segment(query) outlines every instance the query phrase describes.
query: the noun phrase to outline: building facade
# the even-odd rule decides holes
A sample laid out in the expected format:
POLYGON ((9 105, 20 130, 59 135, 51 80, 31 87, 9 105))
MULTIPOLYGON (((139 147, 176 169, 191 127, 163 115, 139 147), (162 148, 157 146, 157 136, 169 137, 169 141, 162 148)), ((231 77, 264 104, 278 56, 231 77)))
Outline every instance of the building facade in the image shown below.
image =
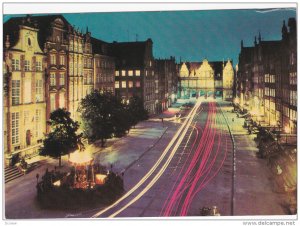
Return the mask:
POLYGON ((232 61, 228 60, 225 65, 223 61, 209 62, 205 58, 202 63, 200 62, 189 62, 180 64, 179 69, 178 94, 178 96, 182 98, 186 98, 202 96, 220 96, 228 100, 232 99, 232 95, 234 78, 234 70, 232 65, 232 61))
POLYGON ((263 41, 260 34, 258 36, 258 41, 255 36, 253 47, 244 47, 242 41, 238 68, 236 93, 237 97, 235 102, 242 108, 250 112, 253 119, 262 125, 268 127, 276 127, 281 131, 287 133, 296 133, 297 117, 297 75, 296 64, 297 60, 296 23, 296 19, 290 18, 288 24, 289 30, 284 22, 282 28, 282 39, 274 41, 263 41))
POLYGON ((148 110, 149 114, 155 114, 155 83, 154 64, 154 60, 152 52, 152 41, 153 40, 149 39, 143 42, 113 42, 110 46, 110 55, 115 58, 115 94, 126 101, 130 99, 130 97, 135 96, 140 97, 143 101, 145 110, 148 110))
POLYGON ((45 87, 46 83, 45 74, 45 68, 48 60, 39 45, 38 40, 38 29, 36 24, 28 17, 18 21, 13 20, 4 25, 4 33, 5 41, 4 46, 4 99, 4 149, 5 157, 10 158, 11 154, 18 155, 22 152, 25 155, 30 155, 38 150, 41 144, 46 128, 46 98, 45 87))

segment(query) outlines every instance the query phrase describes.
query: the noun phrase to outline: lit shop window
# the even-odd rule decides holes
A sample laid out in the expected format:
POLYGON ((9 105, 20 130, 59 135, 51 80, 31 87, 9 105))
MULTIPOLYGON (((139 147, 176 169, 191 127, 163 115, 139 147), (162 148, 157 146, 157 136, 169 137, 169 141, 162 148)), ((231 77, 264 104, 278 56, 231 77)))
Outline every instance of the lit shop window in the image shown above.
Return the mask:
POLYGON ((121 88, 126 88, 126 81, 122 81, 122 85, 121 88))
POLYGON ((122 70, 122 76, 125 76, 126 75, 126 71, 124 70, 122 70))
POLYGON ((131 70, 128 71, 128 76, 133 76, 133 71, 131 70))
POLYGON ((119 71, 115 71, 115 76, 119 76, 119 71))
POLYGON ((115 81, 115 88, 120 88, 119 85, 119 81, 115 81))
POLYGON ((136 76, 140 76, 140 70, 136 70, 135 73, 136 76))

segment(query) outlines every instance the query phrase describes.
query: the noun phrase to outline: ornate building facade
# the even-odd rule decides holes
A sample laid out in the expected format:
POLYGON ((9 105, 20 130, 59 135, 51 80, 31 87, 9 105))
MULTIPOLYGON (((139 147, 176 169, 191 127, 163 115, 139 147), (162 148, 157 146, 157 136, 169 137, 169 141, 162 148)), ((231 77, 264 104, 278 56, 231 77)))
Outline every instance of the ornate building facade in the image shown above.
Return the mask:
POLYGON ((260 34, 258 36, 258 41, 255 36, 253 47, 245 47, 241 41, 241 51, 239 57, 238 74, 237 72, 236 102, 240 107, 249 111, 255 120, 264 126, 277 127, 281 131, 287 133, 296 133, 297 119, 297 61, 296 22, 295 18, 290 18, 288 22, 289 30, 284 22, 282 28, 282 39, 274 41, 263 41, 260 34))
POLYGON ((47 59, 38 42, 38 34, 39 30, 35 24, 28 18, 24 18, 19 21, 11 21, 4 25, 4 29, 9 27, 14 29, 10 29, 4 35, 5 39, 4 54, 4 91, 4 109, 3 113, 4 119, 4 148, 5 154, 9 153, 13 153, 17 154, 21 152, 28 154, 37 151, 46 131, 46 95, 45 88, 46 84, 45 73, 45 67, 47 59))
POLYGON ((185 98, 203 96, 221 96, 225 99, 232 100, 232 96, 234 77, 234 70, 232 65, 232 61, 227 61, 225 65, 224 62, 219 61, 215 62, 209 62, 205 58, 202 63, 198 62, 189 62, 180 64, 179 69, 178 94, 179 97, 185 98))

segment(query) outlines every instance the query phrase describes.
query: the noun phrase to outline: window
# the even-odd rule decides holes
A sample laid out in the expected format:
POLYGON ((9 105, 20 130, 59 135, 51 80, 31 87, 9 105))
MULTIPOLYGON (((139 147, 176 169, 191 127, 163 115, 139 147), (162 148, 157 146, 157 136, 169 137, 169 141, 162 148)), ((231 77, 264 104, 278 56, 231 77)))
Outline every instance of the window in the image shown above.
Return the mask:
POLYGON ((145 76, 147 77, 148 73, 147 69, 145 72, 145 76))
POLYGON ((36 88, 35 86, 36 94, 36 102, 39 102, 43 100, 42 89, 42 80, 36 80, 36 88))
POLYGON ((29 60, 25 60, 24 70, 26 71, 30 71, 30 61, 29 60))
POLYGON ((140 70, 136 70, 135 73, 136 76, 140 76, 140 70))
POLYGON ((35 121, 36 125, 36 137, 38 138, 40 137, 42 133, 41 132, 41 124, 40 126, 41 120, 41 111, 40 109, 36 109, 35 121))
POLYGON ((56 63, 56 56, 53 54, 51 54, 50 57, 50 64, 55 65, 56 63))
POLYGON ((51 73, 50 76, 50 86, 55 86, 56 84, 56 78, 55 73, 51 73))
POLYGON ((29 123, 29 111, 24 111, 24 123, 25 125, 29 123))
POLYGON ((69 64, 69 70, 71 75, 73 75, 73 64, 72 60, 69 64))
POLYGON ((122 70, 122 76, 125 76, 126 75, 126 71, 124 70, 122 70))
POLYGON ((60 86, 64 86, 65 84, 65 77, 64 73, 60 73, 59 82, 60 86))
POLYGON ((119 81, 115 81, 115 88, 120 88, 119 85, 119 81))
POLYGON ((55 110, 55 94, 51 94, 50 99, 50 110, 51 112, 55 110))
POLYGON ((128 86, 130 88, 134 87, 133 86, 133 81, 129 81, 128 86))
POLYGON ((41 61, 37 61, 36 64, 36 71, 42 71, 42 65, 41 61))
POLYGON ((25 77, 24 88, 24 103, 30 103, 32 102, 31 97, 31 79, 32 78, 28 77, 26 79, 25 77))
POLYGON ((60 108, 64 108, 65 106, 65 97, 64 93, 60 93, 59 96, 59 106, 60 108))
POLYGON ((12 59, 12 70, 16 71, 20 70, 20 61, 17 59, 12 59))
POLYGON ((136 87, 140 87, 140 81, 136 81, 136 87))
POLYGON ((19 112, 14 112, 16 113, 12 113, 12 144, 14 145, 19 143, 19 112))
POLYGON ((290 104, 296 106, 297 106, 297 92, 295 91, 290 91, 290 104))
POLYGON ((297 76, 296 72, 292 72, 294 73, 290 73, 289 79, 290 81, 290 85, 296 85, 297 83, 297 76))
POLYGON ((133 76, 133 71, 131 70, 128 71, 128 76, 133 76))
POLYGON ((63 56, 60 56, 60 65, 65 65, 65 56, 61 55, 63 56))
POLYGON ((122 81, 121 88, 126 88, 126 81, 122 81))
POLYGON ((115 71, 115 76, 119 76, 119 71, 115 71))
POLYGON ((12 105, 18 105, 20 102, 20 80, 12 80, 12 105))
POLYGON ((84 68, 88 67, 87 66, 87 60, 88 59, 84 58, 84 68))

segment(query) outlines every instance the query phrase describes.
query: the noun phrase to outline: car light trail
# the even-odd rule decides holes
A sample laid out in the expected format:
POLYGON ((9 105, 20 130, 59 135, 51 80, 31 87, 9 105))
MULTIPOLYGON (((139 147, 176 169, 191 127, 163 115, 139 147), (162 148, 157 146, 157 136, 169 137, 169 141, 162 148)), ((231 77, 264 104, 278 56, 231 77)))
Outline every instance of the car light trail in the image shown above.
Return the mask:
MULTIPOLYGON (((160 157, 154 165, 144 177, 131 189, 123 196, 114 203, 106 208, 93 215, 92 218, 93 218, 97 217, 111 209, 116 206, 122 201, 126 199, 128 197, 140 187, 153 173, 158 167, 175 142, 178 138, 180 135, 180 137, 172 151, 167 161, 164 165, 159 172, 161 173, 161 174, 158 174, 153 178, 156 179, 152 185, 153 180, 150 182, 151 186, 149 187, 152 187, 155 182, 156 182, 164 170, 171 160, 171 158, 175 153, 184 136, 192 121, 192 120, 201 104, 201 100, 198 100, 186 119, 174 136, 160 157), (183 130, 186 132, 181 133, 182 131, 183 130)), ((146 192, 144 188, 142 195, 141 193, 137 196, 128 204, 124 207, 120 209, 115 213, 111 215, 110 216, 110 217, 114 217, 140 198, 145 192, 146 192)), ((148 185, 146 188, 148 188, 149 184, 148 185)))
POLYGON ((135 202, 141 197, 153 186, 163 173, 166 169, 176 152, 184 137, 195 115, 197 110, 202 102, 198 101, 195 106, 194 110, 192 113, 191 117, 189 118, 183 133, 181 135, 178 139, 168 158, 162 167, 159 171, 155 176, 144 189, 127 204, 125 206, 118 210, 113 214, 108 217, 114 217, 120 213, 131 205, 135 202))

